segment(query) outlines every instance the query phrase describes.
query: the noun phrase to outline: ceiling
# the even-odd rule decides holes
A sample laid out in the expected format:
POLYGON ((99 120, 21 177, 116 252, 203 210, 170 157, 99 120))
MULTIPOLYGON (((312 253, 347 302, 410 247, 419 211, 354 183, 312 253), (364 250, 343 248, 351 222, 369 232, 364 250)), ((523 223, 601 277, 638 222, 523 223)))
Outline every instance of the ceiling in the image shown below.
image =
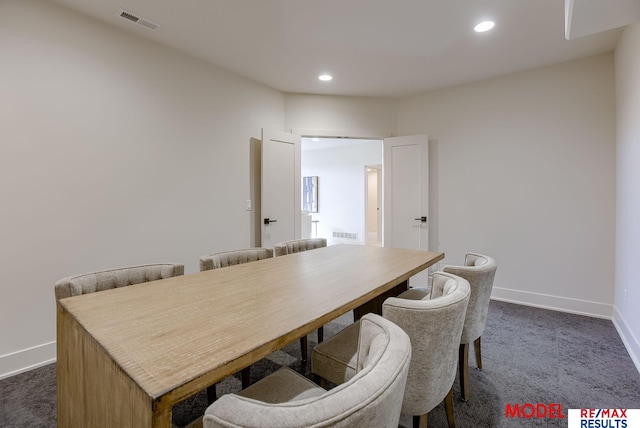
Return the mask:
POLYGON ((637 4, 640 0, 566 0, 574 20, 573 27, 580 36, 565 40, 565 1, 559 0, 190 0, 53 0, 58 3, 125 30, 174 48, 283 92, 292 93, 397 97, 507 74, 612 51, 623 30, 616 26, 629 24, 629 12, 621 4, 637 4), (122 8, 160 26, 153 30, 120 17, 118 11, 122 8), (495 28, 487 33, 474 33, 473 26, 486 18, 496 22, 495 28), (594 2, 605 5, 607 21, 602 23, 601 12, 581 4, 594 2), (316 77, 325 71, 334 75, 332 82, 321 82, 316 77))

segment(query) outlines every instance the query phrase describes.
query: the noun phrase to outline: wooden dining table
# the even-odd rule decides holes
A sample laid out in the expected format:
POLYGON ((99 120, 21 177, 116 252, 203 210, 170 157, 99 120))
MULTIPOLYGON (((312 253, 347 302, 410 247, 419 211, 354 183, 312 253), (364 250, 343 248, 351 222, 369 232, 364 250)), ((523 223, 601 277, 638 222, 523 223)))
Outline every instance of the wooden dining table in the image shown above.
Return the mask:
POLYGON ((177 403, 254 363, 345 313, 354 309, 356 318, 369 311, 379 312, 383 299, 406 289, 409 278, 445 257, 443 253, 353 245, 338 245, 274 258, 63 299, 57 301, 57 421, 59 427, 163 427, 171 427, 172 407, 177 403))

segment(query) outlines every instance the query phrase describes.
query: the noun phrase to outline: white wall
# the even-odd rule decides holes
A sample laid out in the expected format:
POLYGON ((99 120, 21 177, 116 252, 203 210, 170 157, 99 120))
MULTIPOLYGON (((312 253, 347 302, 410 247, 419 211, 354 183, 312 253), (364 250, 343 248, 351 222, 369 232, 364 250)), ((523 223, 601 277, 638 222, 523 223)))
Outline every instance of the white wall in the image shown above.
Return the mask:
POLYGON ((376 165, 382 163, 382 145, 380 141, 364 141, 359 144, 351 144, 344 147, 337 147, 318 150, 308 150, 303 152, 301 169, 303 176, 318 176, 318 213, 311 213, 313 220, 318 220, 317 227, 317 236, 327 238, 329 245, 341 243, 364 244, 366 239, 365 222, 365 182, 367 178, 364 165, 376 165), (333 238, 333 232, 357 233, 357 240, 342 238, 333 238))
POLYGON ((612 316, 614 269, 615 183, 615 111, 613 54, 598 56, 407 98, 400 101, 398 127, 399 135, 428 133, 430 140, 430 190, 435 197, 430 200, 431 230, 439 237, 432 245, 445 252, 448 263, 461 263, 466 251, 483 252, 496 257, 498 265, 493 297, 529 304, 604 317, 612 316))
POLYGON ((55 308, 53 283, 66 275, 148 262, 184 262, 187 272, 197 271, 199 255, 249 245, 249 213, 245 211, 245 200, 249 198, 249 137, 260 137, 260 128, 284 129, 284 95, 161 46, 45 1, 12 0, 0 2, 0 193, 3 202, 0 212, 0 295, 0 377, 55 357, 55 308))
POLYGON ((614 288, 615 179, 615 99, 613 54, 594 57, 396 100, 300 95, 286 95, 286 128, 331 129, 361 129, 374 133, 395 127, 389 117, 397 107, 397 135, 426 134, 430 136, 430 249, 444 251, 448 262, 461 264, 465 251, 480 251, 493 255, 500 264, 493 297, 526 304, 603 317, 612 317, 614 288))
POLYGON ((306 130, 339 131, 318 134, 301 132, 304 136, 317 135, 328 137, 339 136, 347 136, 355 138, 381 138, 396 135, 397 123, 396 119, 397 111, 397 101, 393 99, 381 98, 330 96, 295 94, 285 94, 285 126, 287 130, 302 131, 306 130))
POLYGON ((640 369, 640 313, 637 306, 640 301, 640 263, 638 259, 640 254, 640 78, 640 23, 626 28, 620 40, 615 53, 616 83, 617 141, 617 156, 616 163, 617 169, 616 264, 615 271, 616 277, 614 322, 639 371, 640 369))

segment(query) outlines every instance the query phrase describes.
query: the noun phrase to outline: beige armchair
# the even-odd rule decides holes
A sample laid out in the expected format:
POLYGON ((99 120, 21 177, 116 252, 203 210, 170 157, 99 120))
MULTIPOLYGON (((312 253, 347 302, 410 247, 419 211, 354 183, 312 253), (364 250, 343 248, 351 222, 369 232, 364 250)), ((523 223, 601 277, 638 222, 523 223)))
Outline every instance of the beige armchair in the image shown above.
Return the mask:
MULTIPOLYGON (((199 257, 200 272, 204 271, 257 261, 273 257, 273 250, 269 248, 250 248, 245 249, 221 252, 199 257)), ((241 375, 242 387, 245 388, 250 385, 250 366, 241 370, 241 375)), ((216 399, 216 386, 215 384, 207 388, 207 395, 209 403, 213 403, 216 399)))
POLYGON ((287 241, 279 243, 274 246, 274 253, 275 257, 294 253, 310 250, 327 246, 327 240, 324 238, 309 238, 307 239, 303 239, 287 241))
POLYGON ((269 248, 249 248, 239 250, 215 253, 210 255, 202 256, 199 259, 200 271, 203 271, 256 261, 273 257, 273 250, 269 248))
MULTIPOLYGON (((327 240, 324 238, 311 238, 307 239, 303 239, 287 241, 276 244, 274 248, 274 256, 276 257, 305 251, 325 247, 327 246, 327 240)), ((301 357, 304 362, 308 359, 308 344, 307 337, 305 336, 300 339, 301 353, 301 357)), ((317 342, 320 343, 324 340, 324 331, 323 327, 317 328, 317 342)))
POLYGON ((55 283, 54 288, 55 298, 59 299, 111 289, 168 278, 183 275, 184 273, 184 265, 180 264, 166 264, 150 264, 120 268, 65 277, 55 283))
POLYGON ((485 255, 474 253, 467 253, 464 266, 444 266, 443 271, 465 278, 470 283, 471 293, 462 332, 459 350, 459 372, 461 396, 464 401, 469 400, 469 375, 468 364, 469 344, 473 341, 477 368, 482 371, 481 346, 481 337, 485 329, 490 299, 497 266, 494 259, 485 255))
POLYGON ((359 322, 360 328, 357 343, 357 372, 350 381, 327 391, 301 375, 287 368, 279 370, 237 394, 228 394, 223 396, 206 410, 203 420, 203 428, 235 427, 291 428, 296 427, 362 427, 397 428, 402 404, 402 395, 405 387, 411 356, 411 346, 408 336, 399 327, 377 315, 367 314, 359 322))
MULTIPOLYGON (((455 379, 457 355, 464 318, 470 294, 470 285, 465 279, 447 273, 437 272, 433 275, 431 300, 427 295, 422 299, 404 298, 406 293, 387 299, 383 305, 383 316, 402 328, 409 335, 412 345, 412 358, 402 406, 402 413, 414 416, 413 420, 414 426, 427 427, 427 414, 444 399, 450 427, 454 426, 452 385, 455 379)), ((357 321, 337 335, 330 338, 315 348, 312 357, 312 372, 317 375, 336 384, 340 384, 352 378, 357 372, 357 348, 355 344, 361 327, 357 321)))

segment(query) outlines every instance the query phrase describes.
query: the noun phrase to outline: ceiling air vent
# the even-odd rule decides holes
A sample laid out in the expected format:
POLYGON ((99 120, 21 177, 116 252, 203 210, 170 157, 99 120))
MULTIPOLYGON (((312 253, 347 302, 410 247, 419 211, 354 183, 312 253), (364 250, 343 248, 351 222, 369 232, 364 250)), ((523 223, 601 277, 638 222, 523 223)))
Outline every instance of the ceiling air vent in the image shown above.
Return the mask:
POLYGON ((124 9, 119 9, 116 15, 152 30, 159 28, 159 24, 157 24, 143 17, 137 15, 131 12, 124 9))

